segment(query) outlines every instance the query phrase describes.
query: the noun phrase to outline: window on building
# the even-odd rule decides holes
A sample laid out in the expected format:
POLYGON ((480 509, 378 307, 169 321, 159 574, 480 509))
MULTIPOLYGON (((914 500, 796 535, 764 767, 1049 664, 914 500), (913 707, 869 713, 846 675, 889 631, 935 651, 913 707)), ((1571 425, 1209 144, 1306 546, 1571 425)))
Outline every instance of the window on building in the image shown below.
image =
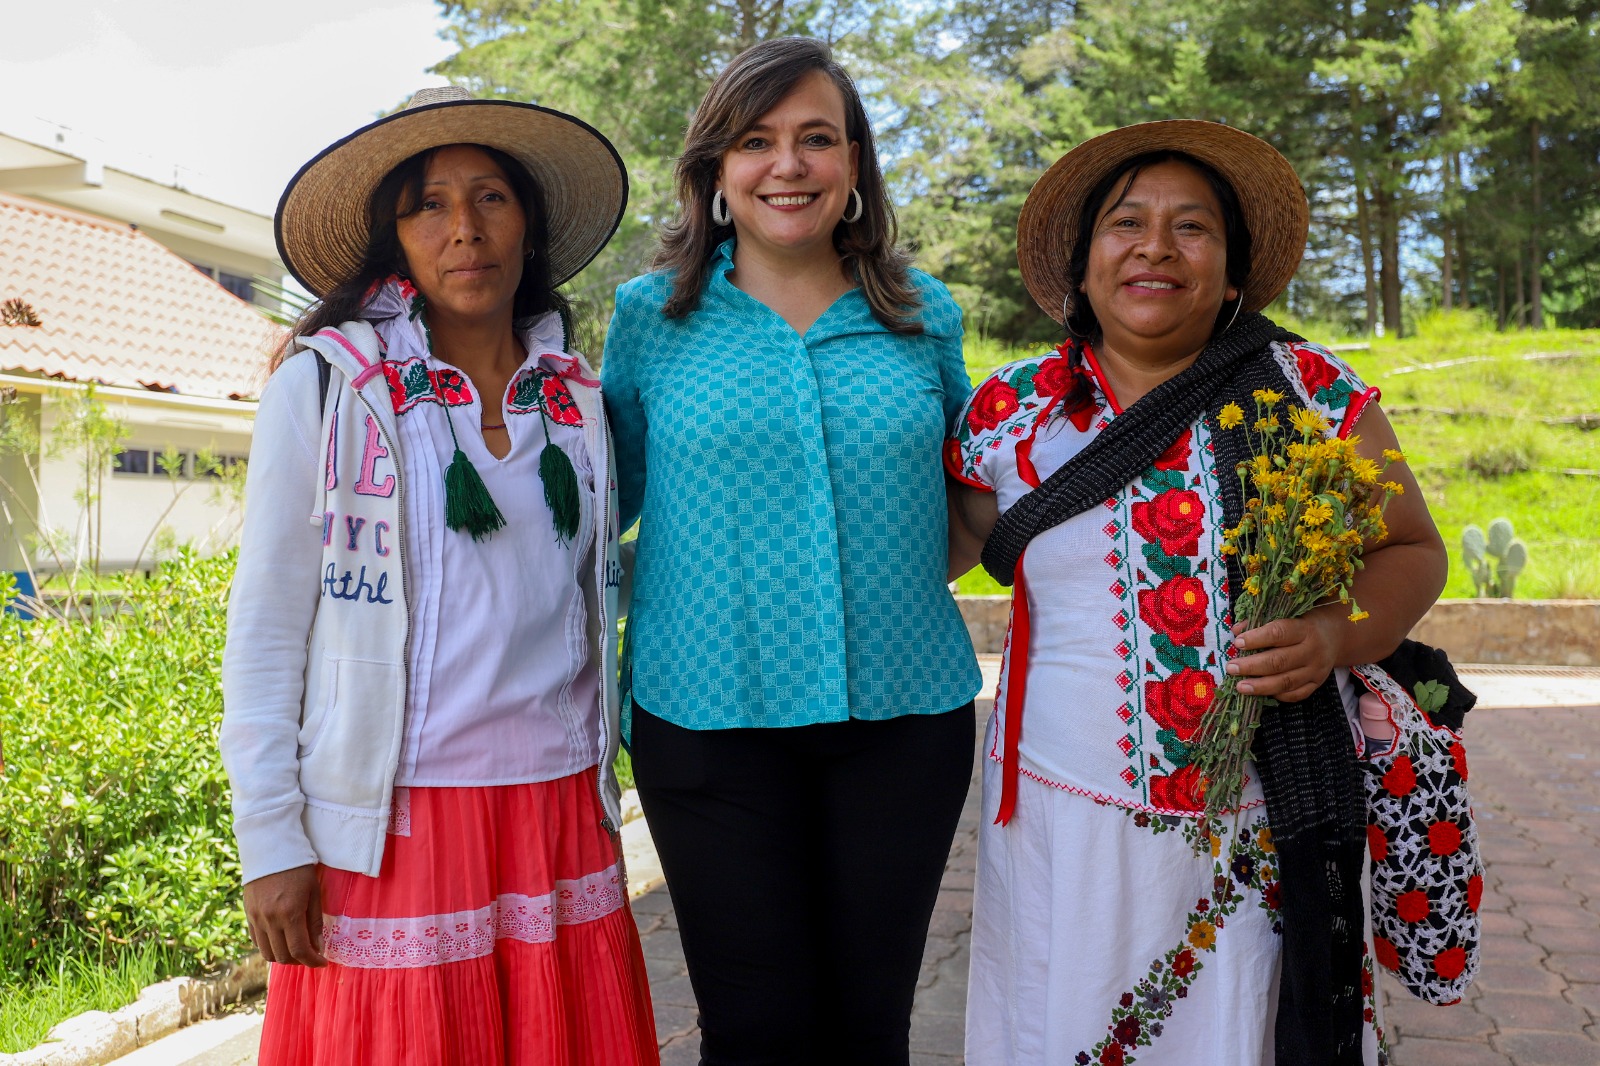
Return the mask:
POLYGON ((125 449, 114 457, 113 464, 113 472, 119 474, 147 476, 152 472, 152 455, 148 449, 125 449))
POLYGON ((229 273, 225 271, 219 271, 216 279, 222 287, 240 299, 248 303, 253 303, 255 298, 253 283, 250 278, 229 273))

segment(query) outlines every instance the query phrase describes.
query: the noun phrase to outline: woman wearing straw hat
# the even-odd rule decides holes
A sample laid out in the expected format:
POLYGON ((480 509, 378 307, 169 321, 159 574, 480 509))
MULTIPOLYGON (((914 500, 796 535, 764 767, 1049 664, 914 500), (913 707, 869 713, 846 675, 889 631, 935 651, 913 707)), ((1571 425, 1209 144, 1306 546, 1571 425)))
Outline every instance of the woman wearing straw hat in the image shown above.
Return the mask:
POLYGON ((1372 619, 1352 626, 1340 604, 1244 633, 1231 632, 1222 527, 1238 523, 1237 436, 1213 432, 1221 406, 1271 388, 1321 414, 1344 436, 1359 424, 1362 455, 1398 447, 1371 389, 1331 353, 1281 330, 1258 312, 1284 291, 1303 253, 1309 210, 1293 168, 1264 141, 1216 123, 1170 120, 1123 128, 1085 142, 1052 166, 1033 188, 1019 219, 1019 264, 1031 294, 1069 333, 1059 349, 1002 368, 977 388, 946 451, 947 469, 960 482, 957 569, 978 561, 1016 593, 1001 686, 985 749, 984 826, 981 830, 968 1010, 967 1061, 985 1064, 1378 1063, 1381 1039, 1362 899, 1365 811, 1352 734, 1353 699, 1330 674, 1389 655, 1442 589, 1446 554, 1409 472, 1392 467, 1407 491, 1388 508, 1389 538, 1367 551, 1355 594, 1372 619), (1286 702, 1267 711, 1254 748, 1260 758, 1235 817, 1205 821, 1188 745, 1224 671, 1244 679, 1240 689, 1286 702))
POLYGON ((626 172, 610 143, 585 123, 556 111, 440 90, 420 92, 409 106, 322 151, 289 183, 276 216, 281 257, 319 301, 300 321, 261 397, 251 456, 246 517, 224 663, 223 757, 231 779, 250 935, 273 965, 262 1064, 629 1064, 658 1062, 648 987, 617 848, 615 625, 618 606, 617 517, 606 421, 592 373, 570 348, 566 303, 555 289, 589 262, 614 232, 626 200, 626 172))
POLYGON ((635 778, 673 899, 700 1014, 703 1063, 907 1063, 910 1013, 928 924, 971 773, 978 669, 965 627, 946 585, 946 500, 937 451, 969 389, 962 359, 960 312, 943 285, 906 265, 863 108, 850 78, 819 41, 783 37, 747 49, 721 73, 696 111, 677 170, 680 216, 665 232, 659 270, 620 287, 602 374, 616 434, 624 525, 640 515, 635 593, 627 634, 635 778))

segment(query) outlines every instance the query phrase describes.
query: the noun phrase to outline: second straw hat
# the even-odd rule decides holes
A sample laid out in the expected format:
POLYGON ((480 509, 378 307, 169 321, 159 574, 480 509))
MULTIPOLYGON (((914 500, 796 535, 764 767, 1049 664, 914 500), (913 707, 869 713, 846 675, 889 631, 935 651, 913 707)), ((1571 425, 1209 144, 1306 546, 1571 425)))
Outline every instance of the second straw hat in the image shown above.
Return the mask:
POLYGON ((396 166, 418 152, 455 143, 481 144, 502 151, 523 163, 539 187, 544 203, 552 284, 559 285, 577 274, 605 245, 620 223, 629 188, 624 163, 613 145, 597 130, 575 117, 548 108, 509 101, 475 99, 458 86, 419 90, 402 110, 371 123, 326 148, 304 166, 288 184, 276 211, 275 228, 280 257, 294 277, 317 297, 322 297, 358 272, 369 238, 368 202, 380 182, 396 166))
POLYGON ((1093 189, 1121 163, 1145 153, 1165 150, 1183 152, 1211 166, 1235 189, 1252 241, 1251 268, 1243 286, 1242 311, 1255 312, 1272 302, 1287 286, 1304 256, 1309 223, 1309 209, 1305 193, 1292 166, 1274 147, 1259 138, 1223 124, 1196 120, 1163 120, 1122 127, 1080 143, 1049 168, 1037 181, 1023 205, 1018 222, 1018 261, 1024 283, 1040 308, 1059 323, 1063 318, 1063 302, 1068 293, 1067 270, 1085 201, 1093 189))

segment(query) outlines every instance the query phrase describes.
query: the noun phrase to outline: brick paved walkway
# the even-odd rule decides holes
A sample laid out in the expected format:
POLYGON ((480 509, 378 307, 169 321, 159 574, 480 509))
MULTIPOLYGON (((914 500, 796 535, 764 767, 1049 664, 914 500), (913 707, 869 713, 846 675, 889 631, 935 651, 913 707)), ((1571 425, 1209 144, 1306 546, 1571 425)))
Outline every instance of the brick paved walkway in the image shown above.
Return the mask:
MULTIPOLYGON (((1432 1008, 1385 980, 1386 1014, 1393 1066, 1600 1066, 1600 707, 1535 709, 1483 709, 1469 716, 1467 733, 1472 789, 1488 874, 1483 904, 1485 937, 1483 969, 1463 1005, 1432 1008)), ((976 784, 969 794, 930 931, 912 1026, 914 1066, 953 1066, 960 1063, 978 813, 976 784)), ((664 1066, 696 1066, 699 1042, 693 1002, 667 892, 660 887, 634 901, 652 982, 664 1066)))

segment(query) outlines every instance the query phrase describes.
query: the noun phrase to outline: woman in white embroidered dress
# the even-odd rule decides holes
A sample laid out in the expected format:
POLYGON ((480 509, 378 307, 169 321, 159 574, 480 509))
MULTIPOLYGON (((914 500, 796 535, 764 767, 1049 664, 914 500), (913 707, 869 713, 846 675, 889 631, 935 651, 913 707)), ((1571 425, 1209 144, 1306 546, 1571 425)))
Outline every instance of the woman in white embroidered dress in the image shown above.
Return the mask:
MULTIPOLYGON (((1121 1063, 1239 1066, 1273 1062, 1294 1039, 1277 1015, 1285 885, 1260 782, 1249 781, 1238 817, 1204 821, 1188 745, 1224 671, 1242 676, 1241 690, 1293 701, 1313 695, 1335 669, 1387 656, 1443 587, 1445 552, 1409 472, 1393 467, 1407 492, 1388 509, 1389 539, 1369 548, 1356 591, 1371 620, 1352 626, 1340 604, 1245 633, 1229 625, 1222 482, 1211 421, 1199 416, 1115 494, 1034 536, 1016 565, 1012 631, 988 739, 968 1010, 967 1061, 987 1066, 1121 1063)), ((1066 324, 1070 339, 1054 351, 1001 368, 977 389, 947 450, 947 470, 957 480, 954 570, 971 566, 998 518, 1155 389, 1189 367, 1232 326, 1273 338, 1256 356, 1273 360, 1295 395, 1346 435, 1360 422, 1362 454, 1398 447, 1370 388, 1327 350, 1286 337, 1255 313, 1284 290, 1304 250, 1306 201, 1291 167, 1263 141, 1213 123, 1159 122, 1118 130, 1080 145, 1038 181, 1018 226, 1022 275, 1043 309, 1066 324)), ((1320 1047, 1304 1062, 1381 1062, 1383 1052, 1369 957, 1352 962, 1365 1004, 1351 987, 1343 1052, 1320 1047)))
POLYGON ((254 943, 273 964, 261 1064, 608 1066, 658 1062, 648 986, 617 851, 615 632, 617 581, 615 483, 596 380, 569 347, 565 303, 554 288, 580 270, 611 237, 626 201, 626 173, 608 141, 577 119, 531 105, 471 100, 460 90, 435 90, 325 150, 293 179, 278 209, 279 249, 291 272, 319 298, 286 345, 260 403, 247 487, 249 499, 224 663, 223 753, 232 783, 247 914, 254 943))

